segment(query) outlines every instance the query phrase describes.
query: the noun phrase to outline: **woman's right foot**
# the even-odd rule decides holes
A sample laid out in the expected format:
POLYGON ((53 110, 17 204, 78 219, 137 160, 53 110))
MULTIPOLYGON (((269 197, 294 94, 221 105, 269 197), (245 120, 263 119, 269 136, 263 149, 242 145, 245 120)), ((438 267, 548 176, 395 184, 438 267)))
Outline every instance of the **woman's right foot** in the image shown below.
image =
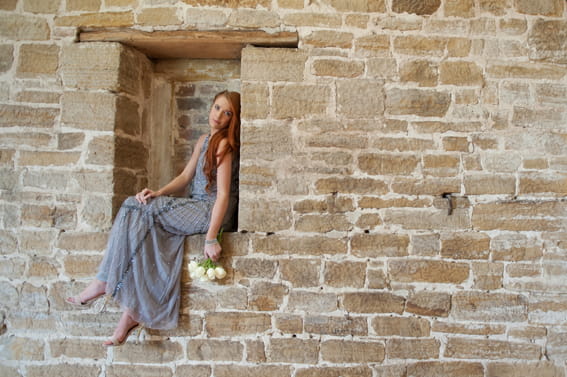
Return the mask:
POLYGON ((69 297, 65 301, 73 305, 78 305, 83 306, 88 304, 105 293, 106 289, 106 282, 95 279, 78 295, 69 297))

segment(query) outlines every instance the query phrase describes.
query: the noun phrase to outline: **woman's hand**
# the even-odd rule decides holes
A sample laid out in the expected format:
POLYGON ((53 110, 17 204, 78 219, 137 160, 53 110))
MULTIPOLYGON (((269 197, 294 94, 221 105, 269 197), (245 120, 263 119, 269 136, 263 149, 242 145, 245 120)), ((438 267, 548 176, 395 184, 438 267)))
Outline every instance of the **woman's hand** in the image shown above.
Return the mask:
POLYGON ((206 240, 205 242, 204 253, 205 257, 210 259, 215 262, 220 258, 221 253, 222 249, 219 243, 215 240, 209 240, 211 241, 206 240))
POLYGON ((140 203, 147 204, 147 200, 151 198, 153 198, 159 196, 159 194, 147 188, 144 188, 141 192, 137 193, 135 197, 138 202, 140 203))

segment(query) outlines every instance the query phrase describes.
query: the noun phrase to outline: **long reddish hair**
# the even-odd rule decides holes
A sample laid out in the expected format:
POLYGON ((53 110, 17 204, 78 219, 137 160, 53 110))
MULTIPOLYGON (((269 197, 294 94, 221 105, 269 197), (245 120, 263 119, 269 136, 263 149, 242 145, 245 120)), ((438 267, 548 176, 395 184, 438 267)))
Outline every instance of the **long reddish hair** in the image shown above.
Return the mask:
POLYGON ((240 96, 239 92, 227 91, 226 90, 215 95, 213 103, 221 96, 224 96, 230 104, 232 113, 228 126, 218 131, 210 138, 208 148, 206 152, 204 168, 204 172, 208 182, 206 188, 207 192, 216 182, 217 158, 220 163, 228 153, 232 153, 234 158, 238 158, 240 143, 240 96), (225 137, 227 141, 226 148, 217 152, 218 146, 225 137))

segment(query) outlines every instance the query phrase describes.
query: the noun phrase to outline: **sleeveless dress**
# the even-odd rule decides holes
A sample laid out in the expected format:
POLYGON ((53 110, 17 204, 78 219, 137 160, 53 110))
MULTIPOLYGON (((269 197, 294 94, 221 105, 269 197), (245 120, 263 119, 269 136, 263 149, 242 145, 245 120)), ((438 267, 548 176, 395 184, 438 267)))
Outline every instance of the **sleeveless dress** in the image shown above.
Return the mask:
MULTIPOLYGON (((106 292, 125 309, 129 309, 134 320, 149 328, 165 330, 175 328, 178 322, 180 298, 180 277, 182 268, 184 240, 186 235, 206 233, 208 229, 212 210, 216 197, 216 185, 210 189, 210 193, 206 191, 207 180, 203 171, 205 156, 209 140, 208 135, 202 146, 190 192, 190 197, 172 197, 162 196, 154 198, 146 205, 139 203, 133 196, 126 199, 120 209, 111 230, 106 252, 97 275, 98 280, 107 281, 106 292)), ((237 179, 238 173, 237 164, 238 160, 235 156, 232 170, 231 189, 231 198, 224 223, 227 224, 228 215, 233 213, 236 206, 235 193, 238 187, 237 179)))

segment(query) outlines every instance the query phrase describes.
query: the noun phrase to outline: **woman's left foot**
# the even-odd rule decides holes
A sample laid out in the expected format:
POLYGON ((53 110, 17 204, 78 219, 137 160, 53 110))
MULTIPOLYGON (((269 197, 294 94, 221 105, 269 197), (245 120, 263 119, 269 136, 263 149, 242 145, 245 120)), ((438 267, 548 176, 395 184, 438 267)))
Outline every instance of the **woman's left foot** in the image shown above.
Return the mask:
POLYGON ((115 331, 114 332, 113 336, 102 344, 107 347, 113 347, 120 346, 124 344, 129 336, 134 330, 140 326, 140 324, 132 319, 126 310, 122 316, 115 331))

